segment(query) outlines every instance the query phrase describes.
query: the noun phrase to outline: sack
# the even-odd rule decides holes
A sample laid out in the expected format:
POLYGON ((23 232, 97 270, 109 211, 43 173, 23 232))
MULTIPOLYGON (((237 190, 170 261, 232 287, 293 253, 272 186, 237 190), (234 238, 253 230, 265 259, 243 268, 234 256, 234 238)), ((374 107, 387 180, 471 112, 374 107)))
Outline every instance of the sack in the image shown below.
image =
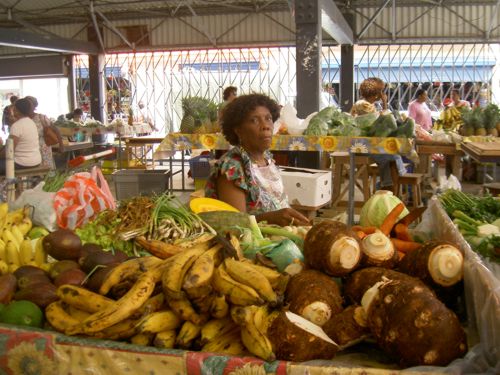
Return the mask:
POLYGON ((48 118, 44 116, 40 119, 42 120, 43 132, 44 141, 47 146, 52 146, 60 143, 61 141, 61 137, 58 131, 48 118))
POLYGON ((57 228, 57 217, 53 205, 55 193, 47 192, 43 191, 44 181, 42 181, 34 188, 23 191, 19 197, 9 208, 13 210, 26 206, 31 206, 33 210, 32 219, 33 224, 44 227, 50 231, 55 231, 57 228))
POLYGON ((60 190, 56 194, 54 201, 54 208, 56 212, 58 227, 69 229, 74 229, 82 226, 94 218, 101 212, 107 209, 115 209, 116 205, 108 184, 99 168, 94 166, 91 173, 84 172, 75 174, 68 179, 60 190))

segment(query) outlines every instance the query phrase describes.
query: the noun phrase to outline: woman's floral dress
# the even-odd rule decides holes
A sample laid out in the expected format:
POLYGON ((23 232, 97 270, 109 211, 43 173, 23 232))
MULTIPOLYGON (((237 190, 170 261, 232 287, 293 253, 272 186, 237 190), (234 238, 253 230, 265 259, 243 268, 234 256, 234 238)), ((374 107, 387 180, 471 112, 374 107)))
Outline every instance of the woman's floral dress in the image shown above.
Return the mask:
POLYGON ((289 207, 288 199, 284 191, 284 188, 279 169, 275 164, 270 153, 266 152, 265 156, 268 165, 264 167, 260 167, 251 160, 247 152, 242 147, 234 147, 227 152, 216 162, 208 179, 205 189, 205 196, 208 197, 218 199, 216 182, 219 176, 223 175, 246 193, 246 209, 249 214, 257 214, 265 212, 273 211, 289 207))

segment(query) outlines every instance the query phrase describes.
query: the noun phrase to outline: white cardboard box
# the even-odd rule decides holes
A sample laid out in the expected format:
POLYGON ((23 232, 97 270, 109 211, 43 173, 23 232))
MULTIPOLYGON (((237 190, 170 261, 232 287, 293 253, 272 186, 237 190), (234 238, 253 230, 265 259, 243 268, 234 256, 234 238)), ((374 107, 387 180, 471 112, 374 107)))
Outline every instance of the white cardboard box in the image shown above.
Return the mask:
POLYGON ((299 168, 287 167, 280 167, 281 174, 284 186, 285 192, 288 196, 290 205, 297 205, 315 207, 328 203, 331 199, 332 193, 332 182, 331 171, 299 168))

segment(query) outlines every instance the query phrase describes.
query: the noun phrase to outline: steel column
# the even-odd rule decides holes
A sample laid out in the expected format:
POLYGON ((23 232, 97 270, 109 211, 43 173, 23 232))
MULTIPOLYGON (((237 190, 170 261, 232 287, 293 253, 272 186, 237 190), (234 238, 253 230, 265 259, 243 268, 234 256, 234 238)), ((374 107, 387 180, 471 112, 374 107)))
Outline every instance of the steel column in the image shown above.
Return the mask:
POLYGON ((74 64, 74 60, 73 56, 66 56, 65 60, 65 64, 67 68, 68 84, 68 104, 70 109, 73 110, 77 107, 77 99, 76 92, 77 88, 74 68, 75 68, 74 64))
POLYGON ((305 0, 296 3, 295 11, 296 33, 296 73, 297 95, 297 108, 298 116, 304 118, 311 113, 319 110, 321 83, 321 58, 322 34, 320 12, 318 0, 305 0))
MULTIPOLYGON (((340 76, 340 83, 339 104, 342 110, 346 112, 349 112, 354 102, 354 46, 349 44, 341 45, 341 53, 340 76)), ((355 18, 353 13, 345 13, 344 17, 352 29, 354 29, 355 18)))
POLYGON ((105 122, 104 107, 104 67, 105 57, 102 53, 98 55, 89 55, 89 74, 90 96, 90 102, 91 114, 93 118, 104 123, 105 122))

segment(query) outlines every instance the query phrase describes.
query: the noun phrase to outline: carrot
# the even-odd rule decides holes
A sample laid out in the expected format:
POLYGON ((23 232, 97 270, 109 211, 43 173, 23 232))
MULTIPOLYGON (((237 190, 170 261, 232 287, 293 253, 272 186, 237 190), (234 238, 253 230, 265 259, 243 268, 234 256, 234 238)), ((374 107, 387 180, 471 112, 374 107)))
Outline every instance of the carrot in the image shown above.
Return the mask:
POLYGON ((404 258, 406 254, 402 252, 398 251, 397 251, 399 259, 400 262, 403 258, 404 258))
POLYGON ((419 249, 422 245, 422 244, 412 241, 406 241, 396 238, 391 238, 391 240, 394 246, 398 252, 406 253, 419 249))
POLYGON ((399 223, 395 225, 394 230, 396 238, 406 241, 410 241, 412 240, 410 235, 408 231, 408 227, 405 225, 401 223, 399 223))
POLYGON ((380 227, 380 230, 388 237, 399 216, 404 209, 405 207, 403 203, 398 203, 400 204, 396 205, 386 217, 380 227))
POLYGON ((351 229, 356 232, 361 231, 365 233, 366 235, 374 233, 378 229, 374 226, 369 226, 365 227, 358 225, 354 225, 356 226, 352 226, 351 229))
POLYGON ((409 226, 409 225, 420 217, 426 209, 426 207, 419 207, 410 211, 409 214, 402 218, 399 222, 400 223, 409 226))
POLYGON ((356 231, 356 233, 360 240, 361 240, 367 236, 367 235, 364 231, 358 230, 360 231, 356 231))

